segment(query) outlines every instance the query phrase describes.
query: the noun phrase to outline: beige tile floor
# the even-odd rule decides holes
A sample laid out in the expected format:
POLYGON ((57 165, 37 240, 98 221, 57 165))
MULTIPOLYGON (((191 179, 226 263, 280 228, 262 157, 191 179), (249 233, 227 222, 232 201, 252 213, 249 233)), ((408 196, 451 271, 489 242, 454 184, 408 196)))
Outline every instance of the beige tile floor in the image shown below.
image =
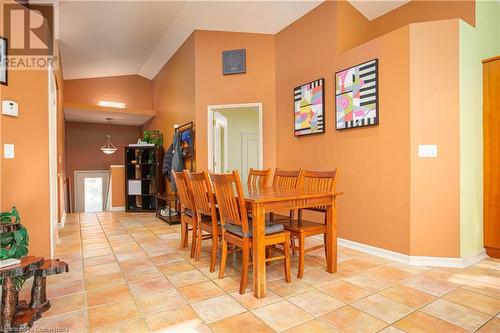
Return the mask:
MULTIPOLYGON (((305 276, 302 280, 293 279, 291 285, 284 282, 282 265, 278 261, 267 267, 268 293, 265 299, 254 299, 251 290, 251 279, 246 293, 239 296, 239 258, 230 260, 224 280, 217 279, 217 272, 209 273, 209 241, 205 242, 200 262, 195 262, 189 258, 189 250, 179 250, 179 225, 171 227, 149 214, 99 213, 95 214, 72 214, 68 216, 65 228, 60 231, 60 241, 55 255, 70 264, 70 273, 48 278, 48 293, 52 306, 34 326, 33 331, 106 332, 274 332, 469 332, 500 332, 500 260, 487 259, 466 269, 434 268, 409 266, 340 247, 338 273, 326 274, 323 250, 318 250, 307 255, 305 276)), ((20 295, 27 298, 30 286, 28 281, 20 295)), ((292 271, 296 273, 297 261, 295 257, 292 261, 292 271)))

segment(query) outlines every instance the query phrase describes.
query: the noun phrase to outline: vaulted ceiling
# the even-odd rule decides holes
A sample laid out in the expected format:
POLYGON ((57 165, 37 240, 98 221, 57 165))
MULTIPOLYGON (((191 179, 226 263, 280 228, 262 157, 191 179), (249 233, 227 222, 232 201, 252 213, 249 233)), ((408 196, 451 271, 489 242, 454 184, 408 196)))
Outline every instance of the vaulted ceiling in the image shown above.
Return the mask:
MULTIPOLYGON (((58 26, 56 30, 61 41, 61 48, 65 79, 85 78, 137 74, 152 79, 195 29, 263 33, 275 34, 320 4, 324 0, 294 1, 166 1, 83 1, 61 0, 58 3, 58 26)), ((361 13, 371 20, 408 2, 407 0, 380 1, 376 0, 349 0, 361 13)))

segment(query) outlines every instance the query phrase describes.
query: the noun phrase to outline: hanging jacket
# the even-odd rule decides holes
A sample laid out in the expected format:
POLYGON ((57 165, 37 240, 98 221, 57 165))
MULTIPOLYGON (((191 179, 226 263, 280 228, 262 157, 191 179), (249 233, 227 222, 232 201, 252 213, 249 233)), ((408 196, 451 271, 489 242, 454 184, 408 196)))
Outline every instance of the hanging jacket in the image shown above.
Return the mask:
POLYGON ((171 173, 173 154, 173 144, 171 144, 165 151, 164 157, 163 159, 162 172, 163 174, 170 183, 171 179, 171 173))
MULTIPOLYGON (((178 172, 182 171, 184 168, 184 161, 182 157, 182 143, 181 139, 182 137, 182 133, 180 132, 176 132, 173 137, 173 150, 172 165, 171 167, 173 171, 178 172)), ((175 182, 173 179, 173 175, 171 175, 171 179, 172 189, 176 190, 175 182)))

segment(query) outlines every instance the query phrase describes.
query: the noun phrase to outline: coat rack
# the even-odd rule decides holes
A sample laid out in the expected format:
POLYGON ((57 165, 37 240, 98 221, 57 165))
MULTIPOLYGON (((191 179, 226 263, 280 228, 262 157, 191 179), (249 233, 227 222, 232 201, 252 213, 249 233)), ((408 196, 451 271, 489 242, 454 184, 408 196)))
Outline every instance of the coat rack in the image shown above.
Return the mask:
MULTIPOLYGON (((162 219, 170 225, 180 223, 180 207, 178 195, 176 190, 167 193, 156 195, 156 217, 162 219), (162 206, 168 213, 166 216, 161 214, 162 206)), ((181 125, 175 124, 174 129, 175 133, 181 133, 190 130, 191 132, 191 142, 189 146, 184 142, 182 142, 182 156, 184 163, 184 168, 188 169, 192 172, 195 171, 195 141, 194 122, 191 121, 181 125), (189 167, 185 166, 188 161, 189 167)))

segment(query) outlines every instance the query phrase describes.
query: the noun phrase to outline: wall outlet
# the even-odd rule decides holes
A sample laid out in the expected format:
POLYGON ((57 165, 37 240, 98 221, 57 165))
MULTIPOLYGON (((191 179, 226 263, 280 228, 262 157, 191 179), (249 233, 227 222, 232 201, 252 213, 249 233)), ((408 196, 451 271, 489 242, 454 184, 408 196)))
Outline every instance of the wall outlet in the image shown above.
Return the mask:
POLYGON ((418 148, 418 157, 427 158, 437 157, 438 155, 438 150, 437 145, 433 144, 434 145, 419 145, 418 148))
POLYGON ((4 158, 7 159, 13 159, 15 157, 14 150, 14 144, 4 144, 4 158))

